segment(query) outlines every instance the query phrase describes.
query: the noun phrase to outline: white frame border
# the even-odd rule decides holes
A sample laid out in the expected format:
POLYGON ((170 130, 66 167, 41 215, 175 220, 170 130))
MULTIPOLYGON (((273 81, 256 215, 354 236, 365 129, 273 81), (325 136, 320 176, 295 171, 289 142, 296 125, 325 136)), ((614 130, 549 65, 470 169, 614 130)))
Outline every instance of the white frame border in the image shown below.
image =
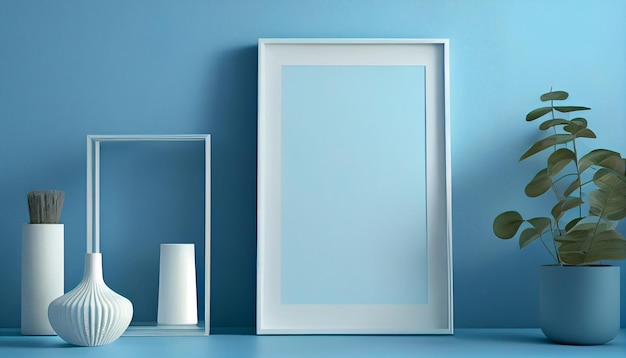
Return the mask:
POLYGON ((210 252, 211 212, 211 138, 209 134, 195 134, 191 135, 87 135, 87 253, 100 252, 100 143, 105 142, 160 142, 203 141, 205 145, 205 234, 204 251, 205 263, 204 274, 205 300, 204 305, 205 311, 204 328, 200 322, 197 326, 190 327, 186 326, 130 326, 123 335, 128 336, 205 336, 210 334, 210 252))
MULTIPOLYGON (((445 39, 258 39, 258 164, 257 277, 257 307, 256 328, 257 334, 453 334, 453 318, 451 186, 449 79, 449 40, 445 39), (271 108, 280 108, 280 93, 271 93, 267 86, 272 80, 276 80, 276 67, 285 64, 310 64, 309 58, 313 58, 316 64, 341 64, 356 65, 369 63, 368 53, 364 53, 355 63, 339 63, 332 52, 325 52, 325 56, 316 54, 309 49, 316 45, 331 45, 336 47, 359 45, 374 45, 381 52, 390 47, 407 46, 426 51, 434 46, 442 51, 434 56, 442 61, 434 66, 440 66, 443 78, 436 80, 435 87, 437 101, 436 119, 427 111, 427 126, 433 127, 437 137, 430 139, 427 128, 427 139, 433 141, 435 160, 427 153, 427 173, 432 170, 440 181, 429 188, 428 197, 434 189, 435 198, 427 198, 429 213, 429 292, 431 292, 432 262, 437 260, 444 261, 437 269, 439 274, 447 276, 445 282, 437 283, 446 302, 439 302, 436 308, 440 314, 408 305, 383 305, 392 307, 387 311, 365 305, 290 305, 281 304, 274 291, 281 287, 276 278, 276 266, 280 274, 279 258, 271 252, 279 251, 280 243, 280 206, 272 201, 273 196, 280 198, 280 183, 275 177, 281 154, 280 143, 280 112, 271 108), (352 326, 331 315, 345 312, 356 317, 391 313, 388 320, 401 323, 374 327, 352 326), (286 46, 292 50, 277 54, 273 49, 286 46), (298 51, 307 51, 305 60, 298 56, 298 51), (433 245, 433 231, 438 237, 437 245, 433 245), (328 317, 318 318, 321 311, 328 317), (431 205, 435 206, 435 213, 431 212, 431 205), (430 217, 436 217, 434 226, 430 217), (406 312, 411 312, 411 317, 406 317, 406 312), (329 306, 329 310, 319 308, 329 306), (314 313, 305 313, 308 309, 314 313)), ((431 89, 427 83, 427 98, 431 89)), ((432 147, 427 141, 428 151, 432 147)))

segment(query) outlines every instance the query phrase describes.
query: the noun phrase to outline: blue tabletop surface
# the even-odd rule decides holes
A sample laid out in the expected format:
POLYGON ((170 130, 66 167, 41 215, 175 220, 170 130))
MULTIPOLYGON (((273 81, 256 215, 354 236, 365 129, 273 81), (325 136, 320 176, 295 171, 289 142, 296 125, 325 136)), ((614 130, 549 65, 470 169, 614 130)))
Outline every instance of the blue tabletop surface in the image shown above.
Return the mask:
POLYGON ((609 344, 598 346, 568 346, 549 343, 539 329, 457 329, 454 336, 289 336, 213 335, 202 337, 123 337, 108 345, 100 347, 77 347, 69 345, 56 336, 42 337, 27 337, 11 331, 0 332, 0 358, 41 357, 86 357, 150 357, 154 358, 165 357, 307 357, 377 358, 412 357, 619 357, 626 358, 626 330, 622 329, 619 336, 609 344))

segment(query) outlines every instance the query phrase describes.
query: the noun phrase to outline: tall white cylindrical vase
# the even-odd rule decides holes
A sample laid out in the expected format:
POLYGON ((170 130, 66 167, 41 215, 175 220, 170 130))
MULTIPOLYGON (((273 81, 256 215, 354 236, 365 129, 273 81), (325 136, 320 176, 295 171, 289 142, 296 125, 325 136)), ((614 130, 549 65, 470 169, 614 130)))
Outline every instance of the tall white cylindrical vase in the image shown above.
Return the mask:
POLYGON ((196 272, 195 265, 195 244, 161 244, 160 251, 159 289, 158 304, 158 312, 157 323, 160 325, 175 325, 198 324, 197 305, 196 272))
POLYGON ((48 320, 48 305, 55 299, 64 294, 64 224, 23 224, 22 247, 21 306, 21 335, 56 335, 48 320))

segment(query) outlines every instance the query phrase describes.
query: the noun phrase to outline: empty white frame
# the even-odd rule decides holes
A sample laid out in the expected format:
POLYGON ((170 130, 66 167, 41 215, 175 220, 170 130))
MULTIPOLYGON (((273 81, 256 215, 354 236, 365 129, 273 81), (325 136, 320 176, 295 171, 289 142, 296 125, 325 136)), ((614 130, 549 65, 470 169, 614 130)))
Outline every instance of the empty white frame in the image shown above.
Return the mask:
POLYGON ((451 236, 451 195, 449 131, 448 39, 259 39, 258 156, 258 225, 257 334, 453 334, 451 236))
POLYGON ((134 336, 202 336, 210 334, 210 241, 211 219, 211 192, 210 188, 211 168, 211 151, 210 134, 197 134, 193 135, 87 135, 87 253, 100 252, 100 148, 102 142, 169 142, 204 141, 205 169, 205 201, 204 256, 205 260, 204 277, 205 298, 204 303, 205 318, 203 323, 193 327, 185 326, 130 326, 124 334, 134 336))

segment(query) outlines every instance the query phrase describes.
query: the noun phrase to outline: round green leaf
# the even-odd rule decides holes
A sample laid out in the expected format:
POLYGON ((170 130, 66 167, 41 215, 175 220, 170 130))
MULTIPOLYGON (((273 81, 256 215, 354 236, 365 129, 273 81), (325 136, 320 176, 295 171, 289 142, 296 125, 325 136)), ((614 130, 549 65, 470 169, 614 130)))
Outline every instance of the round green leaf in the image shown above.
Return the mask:
POLYGON ((590 263, 605 260, 621 260, 626 259, 626 240, 618 231, 612 230, 607 230, 597 234, 591 244, 586 256, 585 261, 586 263, 590 263))
POLYGON ((555 134, 542 139, 536 142, 520 157, 520 161, 525 159, 548 148, 552 147, 556 145, 563 144, 567 143, 575 139, 575 136, 571 134, 555 134))
POLYGON ((591 130, 587 128, 583 128, 583 129, 578 130, 575 132, 571 132, 574 134, 579 138, 596 138, 596 137, 595 133, 591 130))
POLYGON ((577 176, 575 180, 570 183, 564 192, 563 195, 567 197, 568 196, 572 194, 575 191, 579 189, 581 185, 580 180, 577 176))
POLYGON ((554 109, 562 113, 572 112, 575 111, 589 110, 592 109, 587 107, 581 106, 555 106, 554 109))
POLYGON ((588 123, 586 119, 581 117, 578 117, 573 119, 572 118, 571 122, 585 128, 587 127, 588 123))
POLYGON ((583 218, 584 217, 579 217, 572 220, 567 224, 566 225, 565 230, 568 231, 569 231, 580 222, 583 218))
POLYGON ((548 174, 547 169, 541 169, 535 176, 528 184, 525 188, 525 192, 528 197, 536 197, 541 195, 550 189, 552 185, 551 177, 548 174))
POLYGON ((551 212, 555 220, 558 221, 562 218, 565 212, 573 208, 581 206, 583 202, 580 198, 576 197, 568 197, 561 200, 552 208, 551 212))
POLYGON ((545 93, 541 95, 540 100, 544 102, 555 100, 564 100, 568 98, 568 93, 564 91, 550 91, 552 92, 545 93))
POLYGON ((544 115, 551 112, 552 111, 552 107, 542 107, 534 110, 528 113, 526 117, 526 121, 532 121, 543 116, 544 115))
POLYGON ((594 182, 598 188, 589 194, 589 199, 590 207, 589 211, 590 215, 594 215, 611 220, 620 220, 626 217, 626 178, 622 175, 607 169, 599 169, 594 176, 594 182))
POLYGON ((508 211, 500 214, 494 219, 493 228, 494 233, 498 238, 505 239, 509 239, 515 236, 519 228, 524 221, 522 217, 518 212, 514 211, 508 211))
POLYGON ((625 164, 621 157, 620 153, 604 149, 597 149, 591 151, 582 157, 579 162, 579 169, 581 173, 590 167, 595 165, 600 166, 607 168, 612 169, 620 173, 624 173, 625 169, 625 164))
POLYGON ((602 168, 594 173, 593 179, 594 183, 600 188, 608 191, 619 192, 626 189, 626 176, 623 175, 613 170, 602 168))
POLYGON ((551 119, 547 120, 540 124, 539 129, 544 130, 548 129, 557 125, 567 125, 571 123, 571 122, 565 119, 561 118, 554 118, 556 119, 551 119))
POLYGON ((519 241, 519 245, 520 249, 523 248, 532 242, 540 236, 540 231, 536 229, 534 227, 532 228, 528 228, 524 229, 520 235, 519 241))
POLYGON ((550 226, 552 222, 549 218, 545 217, 535 217, 537 218, 532 218, 528 220, 527 221, 536 229, 541 233, 545 231, 550 226))
POLYGON ((570 163, 576 160, 576 154, 569 149, 565 148, 560 148, 551 154, 548 160, 548 173, 550 176, 554 176, 557 174, 570 163))
POLYGON ((585 256, 586 256, 585 252, 579 251, 563 251, 559 250, 559 257, 562 263, 572 265, 580 265, 584 263, 585 261, 585 256))

